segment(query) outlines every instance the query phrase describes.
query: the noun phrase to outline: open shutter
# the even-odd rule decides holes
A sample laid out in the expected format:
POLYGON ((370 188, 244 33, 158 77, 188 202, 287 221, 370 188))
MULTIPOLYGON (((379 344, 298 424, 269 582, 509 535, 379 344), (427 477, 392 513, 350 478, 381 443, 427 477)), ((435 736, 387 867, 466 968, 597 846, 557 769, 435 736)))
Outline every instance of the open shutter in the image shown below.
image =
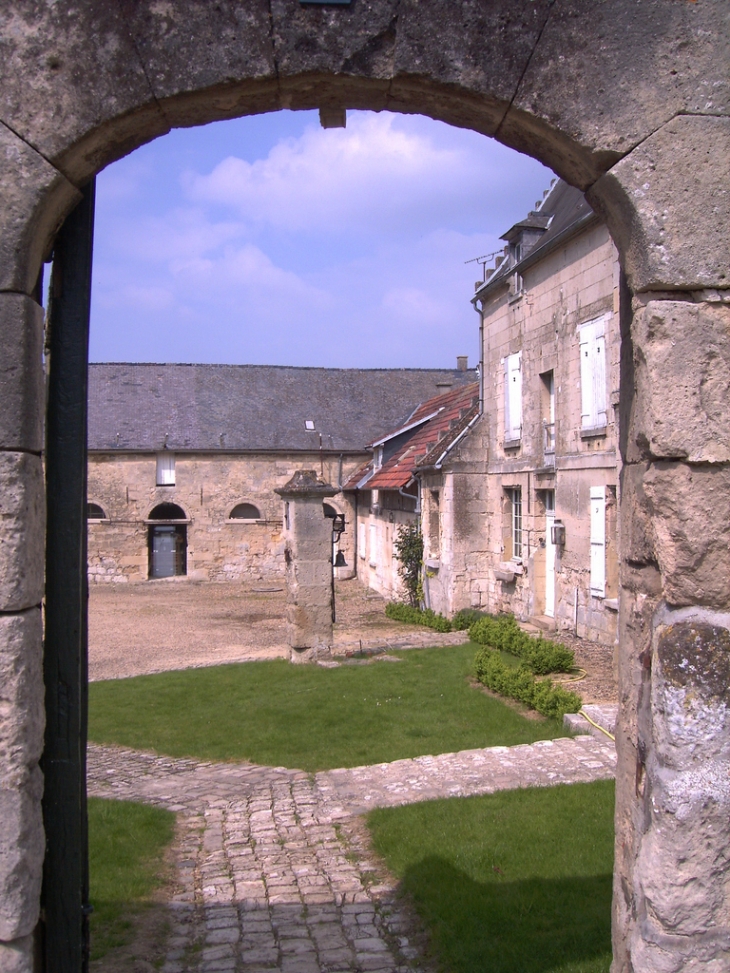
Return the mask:
POLYGON ((369 564, 372 568, 377 566, 377 525, 371 522, 369 530, 369 564))
POLYGON ((366 557, 366 547, 367 541, 366 524, 363 520, 358 525, 358 554, 360 558, 365 559, 366 557))
POLYGON ((606 571, 605 566, 606 534, 605 519, 605 487, 590 487, 590 590, 592 595, 601 597, 605 596, 606 571))
POLYGON ((521 352, 506 357, 505 362, 505 440, 517 440, 521 439, 522 423, 522 391, 521 352))

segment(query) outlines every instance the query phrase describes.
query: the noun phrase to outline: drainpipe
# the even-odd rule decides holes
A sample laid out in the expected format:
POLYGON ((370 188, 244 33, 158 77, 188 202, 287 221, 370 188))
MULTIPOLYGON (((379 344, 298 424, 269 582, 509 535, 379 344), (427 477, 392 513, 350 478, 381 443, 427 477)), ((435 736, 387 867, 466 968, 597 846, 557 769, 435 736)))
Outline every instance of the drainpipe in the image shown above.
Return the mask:
POLYGON ((471 302, 475 311, 479 316, 480 320, 479 329, 479 363, 478 367, 479 371, 479 414, 481 415, 484 410, 484 320, 482 311, 477 305, 477 300, 475 297, 471 302))

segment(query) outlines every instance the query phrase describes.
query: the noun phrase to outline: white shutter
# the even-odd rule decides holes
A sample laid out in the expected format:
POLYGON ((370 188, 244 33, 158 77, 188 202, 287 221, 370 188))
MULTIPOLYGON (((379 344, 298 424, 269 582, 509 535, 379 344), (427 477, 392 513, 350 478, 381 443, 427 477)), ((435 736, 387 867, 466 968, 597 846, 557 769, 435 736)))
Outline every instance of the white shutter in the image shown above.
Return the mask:
POLYGON ((605 327, 604 318, 583 325, 580 329, 580 369, 581 391, 581 427, 585 429, 598 428, 607 425, 606 364, 605 327))
POLYGON ((365 559, 366 555, 366 545, 367 541, 366 528, 366 523, 362 520, 358 525, 358 554, 360 558, 365 559))
POLYGON ((376 524, 372 523, 370 524, 369 535, 370 546, 369 553, 369 563, 371 567, 376 567, 377 563, 377 528, 376 524))
POLYGON ((175 485, 175 457, 174 453, 165 452, 157 454, 157 462, 156 481, 157 485, 175 485))
POLYGON ((605 487, 590 487, 590 590, 592 595, 605 597, 605 582, 606 578, 605 561, 606 538, 605 515, 605 487))
POLYGON ((522 423, 522 389, 521 352, 508 356, 505 360, 505 440, 517 440, 521 439, 522 423))

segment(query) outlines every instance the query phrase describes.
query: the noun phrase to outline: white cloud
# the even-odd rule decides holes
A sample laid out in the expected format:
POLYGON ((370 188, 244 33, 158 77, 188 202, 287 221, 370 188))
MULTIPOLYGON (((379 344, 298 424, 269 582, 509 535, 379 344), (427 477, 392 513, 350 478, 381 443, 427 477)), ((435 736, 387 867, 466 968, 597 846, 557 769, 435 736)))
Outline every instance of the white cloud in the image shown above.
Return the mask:
POLYGON ((288 230, 340 234, 364 232, 393 233, 421 232, 436 221, 452 220, 466 209, 475 214, 491 204, 500 206, 499 198, 513 178, 499 168, 507 149, 486 139, 420 119, 405 120, 392 114, 352 113, 348 118, 348 128, 331 130, 309 127, 301 137, 285 139, 273 147, 266 158, 250 162, 230 155, 207 175, 187 171, 182 178, 184 193, 196 204, 215 204, 236 210, 244 220, 288 230))

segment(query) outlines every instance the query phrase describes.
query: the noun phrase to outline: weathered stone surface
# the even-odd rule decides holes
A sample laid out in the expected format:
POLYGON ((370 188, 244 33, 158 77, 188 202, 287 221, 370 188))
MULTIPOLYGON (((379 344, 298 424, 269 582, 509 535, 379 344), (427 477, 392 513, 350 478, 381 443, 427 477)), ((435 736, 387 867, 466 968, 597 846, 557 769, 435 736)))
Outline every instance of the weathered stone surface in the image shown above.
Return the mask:
POLYGON ((648 503, 647 512, 653 521, 655 536, 655 555, 661 571, 664 596, 668 604, 678 606, 697 604, 717 608, 730 608, 730 468, 706 466, 694 467, 681 463, 656 463, 648 470, 644 479, 644 490, 648 503))
POLYGON ((34 956, 34 938, 31 934, 9 943, 0 943, 0 973, 33 973, 38 968, 34 956))
POLYGON ((10 787, 13 783, 24 778, 29 768, 37 764, 42 752, 45 720, 42 678, 42 626, 40 609, 36 608, 19 614, 0 615, 0 786, 10 787))
POLYGON ((77 189, 42 157, 9 129, 0 122, 0 197, 3 201, 0 217, 0 291, 16 291, 29 294, 33 291, 42 261, 58 228, 68 212, 81 197, 77 189))
POLYGON ((21 449, 40 452, 42 446, 43 419, 42 414, 44 398, 42 351, 43 337, 43 309, 31 298, 15 294, 0 294, 0 346, 4 350, 0 359, 0 399, 2 406, 0 413, 0 449, 21 449))
POLYGON ((44 837, 40 802, 44 783, 40 771, 37 767, 24 778, 22 787, 7 788, 0 783, 0 819, 3 823, 0 833, 0 941, 10 942, 30 934, 38 921, 42 865, 44 850, 44 837))
POLYGON ((274 49, 281 90, 281 106, 294 108, 339 107, 382 109, 386 104, 389 81, 392 75, 399 5, 397 0, 365 0, 351 6, 302 6, 295 0, 272 0, 271 11, 274 49))
POLYGON ((587 195, 592 206, 603 216, 622 255, 629 282, 633 291, 727 288, 730 284, 727 255, 730 250, 730 119, 707 116, 682 116, 674 119, 655 132, 619 162, 591 188, 587 195))
POLYGON ((730 888, 725 880, 728 867, 727 822, 730 811, 730 711, 727 706, 730 671, 730 615, 717 616, 694 609, 677 612, 662 612, 654 641, 651 689, 651 724, 644 729, 643 747, 647 753, 646 809, 647 817, 636 866, 639 911, 645 916, 641 937, 635 935, 632 956, 635 970, 687 970, 693 962, 697 969, 721 969, 730 957, 730 888))
POLYGON ((66 0, 61 4, 32 0, 15 0, 0 11, 0 118, 63 172, 73 182, 80 186, 101 167, 170 129, 154 98, 128 30, 129 18, 118 3, 100 3, 89 0, 66 0))
POLYGON ((0 482, 3 486, 0 496, 0 611, 19 611, 40 604, 43 592, 44 560, 44 522, 43 475, 40 457, 27 453, 0 452, 0 482))
POLYGON ((389 91, 387 107, 391 110, 427 112, 452 124, 469 127, 493 136, 504 116, 547 18, 550 4, 544 0, 528 4, 515 4, 507 0, 486 4, 476 0, 468 0, 455 4, 449 0, 432 0, 425 15, 424 4, 418 0, 400 0, 398 12, 393 81, 389 91), (430 76, 438 78, 444 89, 440 91, 425 80, 430 76))
POLYGON ((270 8, 268 0, 249 0, 245 3, 226 0, 213 4, 184 0, 172 4, 133 0, 122 0, 121 8, 155 96, 169 124, 188 126, 240 115, 279 109, 278 87, 271 35, 270 8))
MULTIPOLYGON (((621 471, 621 558, 624 563, 647 564, 654 561, 654 549, 655 545, 654 526, 648 507, 644 486, 644 478, 648 469, 648 464, 644 463, 625 464, 621 471)), ((625 575, 621 583, 627 583, 625 575)))
POLYGON ((730 456, 730 306, 697 304, 687 302, 653 301, 635 311, 633 322, 636 396, 629 439, 637 451, 655 458, 678 458, 696 462, 728 462, 730 456))
POLYGON ((719 115, 730 111, 730 81, 726 67, 730 59, 729 8, 722 2, 699 4, 644 0, 639 4, 624 4, 609 0, 563 0, 550 6, 550 15, 499 135, 512 145, 542 158, 565 177, 586 189, 612 157, 617 158, 679 113, 703 113, 719 115))

